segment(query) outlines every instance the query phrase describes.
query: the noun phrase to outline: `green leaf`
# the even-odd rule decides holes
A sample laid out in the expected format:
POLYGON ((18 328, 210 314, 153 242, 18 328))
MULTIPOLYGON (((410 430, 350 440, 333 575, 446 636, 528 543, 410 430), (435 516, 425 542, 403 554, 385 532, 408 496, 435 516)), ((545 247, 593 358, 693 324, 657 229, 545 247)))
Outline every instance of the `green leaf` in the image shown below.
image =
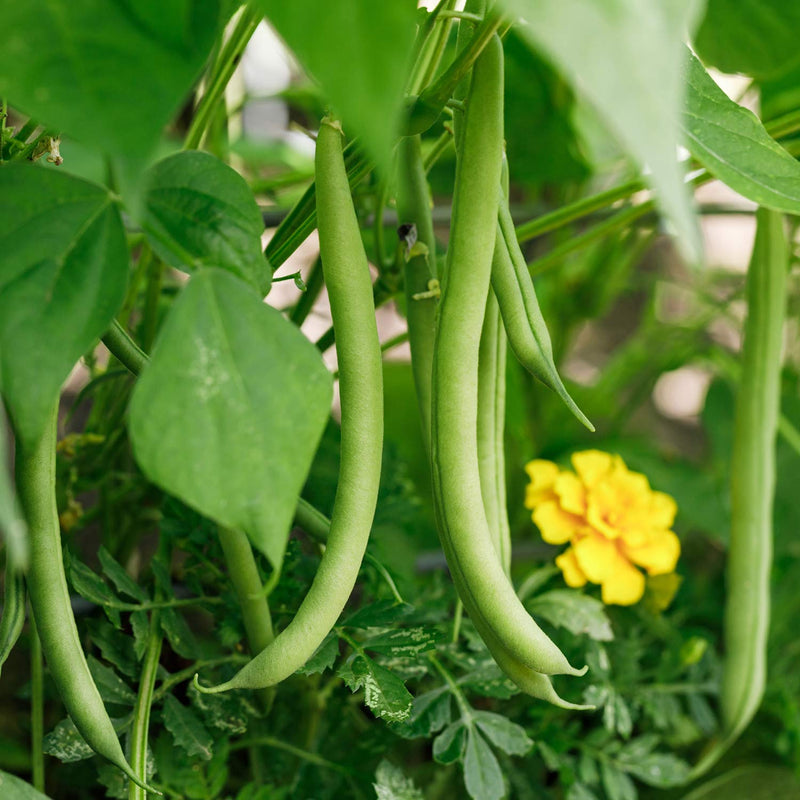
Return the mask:
POLYGON ((593 792, 583 783, 575 782, 569 789, 566 796, 566 800, 598 800, 597 795, 593 792))
POLYGON ((144 156, 151 150, 162 130, 184 102, 207 57, 218 25, 219 5, 218 0, 173 0, 144 4, 132 0, 110 3, 100 0, 74 0, 67 4, 33 0, 4 7, 0 38, 0 94, 16 107, 53 129, 63 131, 106 152, 127 156, 144 156))
POLYGON ((206 694, 198 691, 194 686, 190 686, 188 694, 194 707, 201 712, 206 726, 222 731, 227 735, 242 735, 247 729, 248 720, 257 714, 257 710, 245 693, 236 692, 216 694, 206 694))
POLYGON ((127 684, 110 668, 104 665, 92 656, 87 659, 90 671, 103 699, 107 703, 114 703, 132 706, 136 701, 136 696, 127 684))
POLYGON ((774 78, 789 70, 800 61, 796 33, 800 26, 800 4, 783 0, 708 0, 704 19, 694 39, 695 50, 703 60, 728 73, 744 73, 756 78, 774 78))
POLYGON ((339 669, 338 674, 353 692, 364 688, 364 701, 376 717, 395 722, 407 719, 410 713, 413 699, 402 680, 393 672, 378 664, 368 657, 357 655, 350 659, 339 669))
POLYGON ((182 749, 190 756, 197 756, 206 761, 210 760, 213 755, 213 742, 212 738, 195 713, 189 708, 184 706, 173 696, 168 694, 165 698, 162 715, 164 725, 172 735, 176 745, 182 749))
POLYGON ((265 305, 253 291, 232 275, 218 270, 203 270, 192 278, 168 316, 150 360, 136 384, 130 407, 130 434, 137 460, 150 480, 222 525, 243 530, 277 569, 281 563, 296 503, 329 413, 333 383, 317 349, 275 309, 265 305))
POLYGON ((374 787, 376 794, 377 800, 424 800, 424 796, 419 788, 417 788, 412 779, 406 777, 401 769, 384 759, 380 762, 376 771, 374 787))
POLYGON ((85 741, 69 717, 60 721, 53 730, 46 734, 43 739, 43 752, 56 758, 65 763, 72 763, 90 758, 94 755, 94 751, 85 741))
POLYGON ((731 100, 717 85, 694 56, 690 56, 688 67, 688 95, 683 125, 686 135, 686 145, 692 154, 710 173, 740 194, 761 206, 775 210, 795 214, 800 213, 800 164, 783 148, 771 138, 755 115, 731 100))
POLYGON ((245 180, 233 169, 206 152, 180 152, 160 161, 148 170, 145 180, 144 205, 144 226, 152 247, 167 264, 190 272, 201 266, 219 267, 231 272, 249 283, 263 296, 267 294, 271 281, 272 271, 262 252, 260 238, 264 228, 261 212, 245 180))
POLYGON ((686 784, 690 769, 688 763, 671 753, 652 753, 643 758, 635 761, 625 768, 629 773, 648 785, 658 788, 669 788, 686 784))
POLYGON ((179 655, 193 660, 201 656, 197 641, 192 631, 179 611, 174 608, 163 608, 159 618, 162 629, 172 649, 179 655))
POLYGON ((103 569, 104 574, 111 580, 118 591, 142 603, 147 602, 149 598, 147 592, 140 586, 136 582, 125 570, 122 566, 108 551, 105 547, 101 545, 98 552, 99 561, 103 569))
POLYGON ((101 577, 73 555, 67 553, 69 580, 72 587, 79 595, 102 608, 108 618, 117 629, 121 629, 121 619, 120 610, 112 605, 120 601, 101 577))
MULTIPOLYGON (((123 300, 127 278, 128 254, 120 215, 108 190, 54 170, 24 165, 10 165, 0 169, 0 335, 0 388, 17 434, 27 441, 38 438, 62 386, 75 363, 105 331, 123 300)), ((9 21, 4 18, 0 38, 9 30, 9 21)), ((8 64, 6 51, 2 62, 8 64)))
POLYGON ((442 686, 434 690, 415 697, 412 706, 411 712, 408 719, 393 727, 398 734, 407 738, 428 737, 441 730, 452 721, 452 696, 446 686, 442 686))
POLYGON ((462 718, 448 725, 434 740, 432 750, 434 759, 440 764, 449 764, 462 759, 464 754, 467 728, 462 718))
POLYGON ((392 0, 388 3, 369 0, 341 0, 335 3, 321 3, 316 0, 261 0, 260 4, 269 20, 309 74, 319 82, 328 101, 342 119, 346 132, 363 140, 364 147, 379 166, 388 172, 392 147, 399 132, 404 103, 404 92, 415 29, 417 3, 413 0, 392 0))
POLYGON ((609 800, 637 800, 638 794, 635 786, 632 780, 623 772, 607 760, 601 761, 601 777, 603 787, 609 800))
POLYGON ((365 628, 389 626, 399 622, 414 611, 414 607, 407 603, 398 603, 394 600, 380 600, 359 609, 341 623, 343 627, 365 628))
POLYGON ((28 783, 19 778, 4 771, 0 771, 0 795, 6 800, 49 800, 48 796, 44 795, 28 783))
POLYGON ((500 800, 505 794, 505 788, 502 772, 496 758, 489 745, 475 728, 470 728, 468 732, 463 766, 465 785, 470 796, 476 800, 500 800))
POLYGON ((679 141, 679 119, 684 89, 681 67, 686 57, 683 43, 687 26, 691 24, 694 3, 690 0, 653 0, 644 4, 638 0, 579 0, 567 3, 560 0, 502 0, 508 10, 523 17, 526 23, 519 32, 558 66, 574 85, 598 110, 609 127, 641 167, 649 167, 648 181, 656 191, 657 201, 674 225, 678 238, 692 258, 700 253, 699 233, 676 154, 679 141))
POLYGON ((523 728, 506 717, 496 713, 485 711, 475 711, 473 718, 479 729, 492 743, 496 747, 511 755, 526 755, 530 750, 534 743, 527 735, 523 728))
POLYGON ((133 634, 133 645, 137 660, 141 661, 144 656, 148 646, 150 625, 148 613, 144 611, 137 611, 132 613, 129 618, 133 634))
POLYGON ((329 634, 323 641, 312 656, 298 671, 300 674, 307 675, 319 674, 332 667, 339 655, 339 642, 337 637, 333 634, 329 634))
POLYGON ((563 627, 577 635, 586 635, 598 641, 611 641, 614 637, 610 621, 602 601, 578 591, 566 589, 555 589, 538 596, 528 603, 529 610, 536 616, 542 617, 557 627, 563 627))
POLYGON ((437 641, 441 640, 441 635, 437 631, 420 627, 413 628, 398 628, 383 630, 369 637, 361 643, 365 649, 384 653, 390 656, 412 658, 435 649, 437 641))
POLYGON ((87 620, 85 624, 89 634, 89 638, 93 645, 99 648, 103 659, 114 666, 127 677, 138 680, 138 669, 136 656, 131 637, 110 626, 100 618, 92 618, 87 620))

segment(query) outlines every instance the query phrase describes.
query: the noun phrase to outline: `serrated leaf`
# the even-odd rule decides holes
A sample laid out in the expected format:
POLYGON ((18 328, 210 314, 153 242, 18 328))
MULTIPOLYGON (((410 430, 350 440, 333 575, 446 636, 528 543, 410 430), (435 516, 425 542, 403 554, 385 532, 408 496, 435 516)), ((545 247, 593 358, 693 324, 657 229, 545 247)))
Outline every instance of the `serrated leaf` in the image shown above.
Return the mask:
POLYGON ((614 638, 610 620, 603 604, 600 600, 575 590, 565 589, 555 589, 538 596, 527 604, 533 614, 542 617, 557 627, 563 627, 577 635, 586 635, 598 641, 610 641, 614 638))
POLYGON ((339 645, 338 638, 333 634, 329 634, 323 641, 312 656, 297 672, 304 675, 308 675, 319 674, 332 667, 339 654, 339 645))
POLYGON ((398 603, 393 600, 380 600, 360 608, 341 623, 342 627, 364 628, 379 627, 388 627, 401 621, 414 611, 414 607, 407 603, 398 603))
POLYGON ((150 168, 145 178, 144 205, 144 227, 153 248, 166 263, 185 271, 192 271, 202 266, 218 267, 228 271, 250 284, 263 296, 267 294, 271 283, 272 271, 262 252, 260 238, 264 228, 263 218, 253 195, 244 178, 229 166, 208 153, 183 151, 164 159, 150 168))
POLYGON ((413 698, 403 682, 397 675, 367 657, 357 655, 342 666, 338 672, 348 687, 354 692, 362 688, 364 689, 364 702, 377 717, 394 722, 405 720, 410 714, 413 698))
POLYGON ((631 779, 623 772, 608 761, 605 760, 601 762, 601 777, 603 788, 609 800, 637 800, 638 794, 635 786, 631 779))
POLYGON ((109 4, 103 0, 73 0, 67 5, 39 0, 5 6, 0 34, 0 50, 5 54, 0 66, 0 95, 8 97, 11 104, 55 130, 64 131, 101 150, 129 158, 148 154, 166 125, 184 101, 207 56, 218 28, 219 10, 218 0, 201 0, 192 4, 182 0, 166 0, 155 5, 130 1, 109 4))
POLYGON ((41 793, 28 783, 17 777, 6 772, 0 770, 0 795, 6 800, 49 800, 49 797, 41 793))
POLYGON ((473 715, 474 721, 480 730, 491 742, 494 746, 511 755, 525 755, 530 751, 534 743, 527 735, 523 728, 506 717, 493 712, 483 711, 475 711, 473 715))
POLYGON ((138 670, 137 661, 131 637, 113 628, 100 619, 91 618, 87 620, 85 624, 89 632, 92 644, 99 648, 103 659, 113 665, 122 673, 131 679, 138 679, 138 670))
POLYGON ((256 709, 244 693, 233 693, 207 694, 199 692, 195 687, 190 686, 188 693, 192 703, 202 714, 206 725, 231 735, 240 735, 246 732, 249 719, 256 715, 256 709))
POLYGON ((46 734, 43 739, 43 752, 56 758, 65 763, 70 763, 90 758, 94 755, 94 751, 85 741, 69 717, 60 721, 53 730, 46 734))
POLYGON ((397 628, 380 631, 361 642, 363 648, 396 657, 412 658, 435 649, 437 641, 441 640, 442 636, 437 631, 420 627, 414 628, 397 628))
POLYGON ((127 595, 131 598, 143 603, 149 600, 147 593, 125 570, 122 566, 108 551, 103 545, 98 550, 98 556, 104 573, 111 581, 119 592, 127 595))
MULTIPOLYGON (((128 254, 122 223, 114 200, 106 189, 54 170, 27 165, 13 164, 0 168, 0 381, 0 389, 16 433, 29 442, 39 437, 63 384, 76 362, 105 331, 123 300, 127 280, 128 254)), ((10 21, 4 18, 0 31, 0 42, 9 29, 10 21)), ((13 34, 25 42, 28 35, 13 34)), ((13 8, 29 8, 28 3, 13 8)))
POLYGON ((677 156, 680 111, 682 107, 684 86, 681 71, 686 55, 683 43, 687 28, 692 24, 696 4, 689 0, 654 0, 644 3, 639 0, 576 0, 566 3, 561 0, 502 0, 508 10, 523 17, 526 24, 520 27, 520 33, 551 59, 600 113, 609 127, 641 167, 649 167, 648 183, 655 189, 657 201, 674 225, 678 238, 690 256, 697 257, 701 251, 699 233, 677 156))
POLYGON ((487 742, 475 728, 470 728, 468 732, 463 766, 465 785, 470 796, 476 800, 500 800, 505 794, 505 788, 502 772, 495 756, 487 742))
POLYGON ((385 759, 378 764, 373 785, 376 793, 377 800, 424 800, 424 796, 419 788, 415 786, 413 780, 405 776, 401 769, 385 759))
POLYGON ((398 134, 404 102, 404 92, 415 29, 417 3, 413 0, 396 0, 376 3, 371 0, 340 0, 336 3, 320 3, 315 0, 260 0, 260 4, 269 20, 309 74, 320 82, 327 101, 341 117, 349 137, 357 136, 376 163, 388 172, 391 149, 398 134), (342 47, 346 47, 347 57, 342 59, 342 47))
POLYGON ((196 638, 180 612, 173 608, 163 608, 159 618, 161 626, 171 647, 179 655, 192 661, 200 657, 200 651, 196 638))
POLYGON ((686 784, 690 770, 689 765, 683 760, 671 753, 651 753, 639 760, 633 761, 626 769, 633 775, 647 785, 659 788, 669 788, 686 784))
POLYGON ((448 726, 434 739, 432 750, 434 758, 438 763, 449 764, 461 759, 464 753, 467 729, 463 720, 459 719, 448 726))
POLYGON ((452 695, 445 686, 439 688, 415 697, 412 706, 411 712, 408 719, 393 727, 394 731, 405 738, 428 737, 441 730, 452 721, 452 695))
POLYGON ((695 57, 690 55, 687 74, 688 93, 683 125, 686 136, 686 146, 695 158, 715 177, 743 196, 763 207, 792 214, 800 214, 800 164, 768 134, 756 116, 727 97, 695 57))
POLYGON ((195 713, 190 709, 183 705, 173 696, 168 694, 165 698, 162 714, 164 724, 167 729, 172 734, 175 744, 186 752, 190 756, 198 756, 202 759, 208 761, 213 757, 213 742, 212 738, 195 713))
POLYGON ((137 660, 141 661, 144 656, 148 646, 150 627, 149 615, 144 611, 137 611, 130 614, 130 622, 133 634, 133 645, 137 660))
POLYGON ((117 629, 121 629, 121 617, 119 609, 113 607, 113 603, 118 602, 118 598, 100 576, 75 557, 68 554, 68 563, 69 581, 72 587, 79 595, 102 608, 108 618, 117 629))
POLYGON ((329 413, 333 381, 316 348, 280 312, 262 303, 257 294, 233 276, 219 270, 204 270, 194 275, 168 315, 150 360, 138 379, 130 404, 130 432, 136 458, 149 479, 222 525, 243 531, 276 568, 281 564, 296 503, 329 413))
POLYGON ((727 73, 744 73, 758 79, 776 77, 788 71, 800 61, 800 54, 797 47, 796 32, 800 27, 800 4, 783 0, 708 0, 703 22, 698 30, 694 41, 695 49, 702 58, 727 73))
POLYGON ((90 671, 105 703, 114 703, 132 706, 136 701, 136 696, 127 684, 110 668, 104 665, 90 655, 87 659, 90 671))

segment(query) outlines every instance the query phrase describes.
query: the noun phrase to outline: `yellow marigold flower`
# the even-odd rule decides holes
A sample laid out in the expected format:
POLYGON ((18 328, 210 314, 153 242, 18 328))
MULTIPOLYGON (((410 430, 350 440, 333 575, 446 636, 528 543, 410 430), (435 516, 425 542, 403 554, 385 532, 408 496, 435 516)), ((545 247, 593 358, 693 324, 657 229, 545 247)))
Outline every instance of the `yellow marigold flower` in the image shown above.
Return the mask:
POLYGON ((644 593, 645 577, 639 566, 649 575, 665 575, 673 572, 680 554, 680 541, 671 529, 677 510, 674 500, 662 492, 653 491, 644 475, 630 471, 619 456, 592 450, 572 454, 573 472, 559 469, 556 464, 543 460, 531 461, 525 468, 530 480, 526 490, 525 503, 545 542, 571 546, 555 559, 568 586, 581 587, 588 581, 601 585, 602 600, 608 604, 630 605, 639 601, 644 593))

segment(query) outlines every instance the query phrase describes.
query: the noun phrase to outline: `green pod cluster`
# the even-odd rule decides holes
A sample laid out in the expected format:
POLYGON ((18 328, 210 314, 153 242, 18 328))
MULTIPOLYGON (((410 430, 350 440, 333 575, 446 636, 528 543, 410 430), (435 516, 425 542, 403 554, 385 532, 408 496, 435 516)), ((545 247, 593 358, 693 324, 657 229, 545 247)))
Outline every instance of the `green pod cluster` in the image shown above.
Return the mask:
POLYGON ((381 353, 376 324, 371 277, 350 192, 342 151, 342 132, 336 121, 324 120, 316 144, 316 201, 322 265, 336 335, 341 406, 341 453, 339 478, 326 549, 313 582, 294 619, 276 638, 227 682, 211 687, 196 686, 202 691, 214 693, 237 688, 260 689, 279 683, 300 668, 312 655, 335 624, 354 587, 367 544, 376 505, 381 468, 383 432, 383 402, 381 353))
POLYGON ((70 596, 63 565, 60 532, 55 493, 55 461, 57 425, 57 406, 39 440, 30 444, 17 437, 15 465, 17 489, 29 529, 30 549, 30 566, 26 577, 29 597, 44 656, 57 689, 67 711, 79 732, 93 750, 123 771, 134 783, 155 794, 161 793, 143 783, 126 760, 119 740, 88 667, 71 607, 70 596))
POLYGON ((561 651, 537 625, 519 600, 496 554, 482 501, 477 439, 479 351, 486 300, 489 290, 498 212, 498 189, 501 179, 503 129, 502 86, 503 57, 500 41, 494 37, 474 65, 457 161, 452 228, 436 331, 432 387, 432 473, 439 534, 453 574, 459 575, 461 597, 477 627, 490 632, 524 668, 545 674, 584 674, 570 665, 561 651))

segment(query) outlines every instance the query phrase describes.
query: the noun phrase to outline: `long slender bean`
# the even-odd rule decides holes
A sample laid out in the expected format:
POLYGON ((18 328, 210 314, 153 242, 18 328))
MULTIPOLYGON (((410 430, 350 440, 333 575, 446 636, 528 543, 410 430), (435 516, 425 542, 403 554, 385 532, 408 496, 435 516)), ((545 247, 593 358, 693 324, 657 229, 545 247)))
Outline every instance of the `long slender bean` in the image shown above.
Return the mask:
POLYGON ((339 479, 326 549, 311 587, 291 624, 229 681, 201 691, 216 692, 234 688, 264 688, 284 680, 308 660, 338 619, 353 589, 367 543, 377 499, 382 452, 383 428, 383 401, 381 356, 375 318, 371 278, 352 201, 342 151, 341 131, 337 123, 325 119, 318 135, 316 161, 316 194, 322 264, 337 333, 341 406, 341 458, 339 479))
POLYGON ((57 412, 55 408, 41 437, 34 443, 27 443, 17 437, 16 470, 17 488, 29 528, 31 559, 27 579, 30 601, 46 661, 61 698, 76 727, 93 750, 121 769, 131 780, 155 794, 161 794, 144 784, 127 762, 118 738, 90 672, 81 645, 71 605, 63 564, 59 524, 55 496, 55 457, 57 412))
POLYGON ((24 627, 26 601, 25 584, 22 572, 9 566, 7 561, 5 577, 4 595, 2 613, 0 620, 0 671, 17 641, 24 627))

